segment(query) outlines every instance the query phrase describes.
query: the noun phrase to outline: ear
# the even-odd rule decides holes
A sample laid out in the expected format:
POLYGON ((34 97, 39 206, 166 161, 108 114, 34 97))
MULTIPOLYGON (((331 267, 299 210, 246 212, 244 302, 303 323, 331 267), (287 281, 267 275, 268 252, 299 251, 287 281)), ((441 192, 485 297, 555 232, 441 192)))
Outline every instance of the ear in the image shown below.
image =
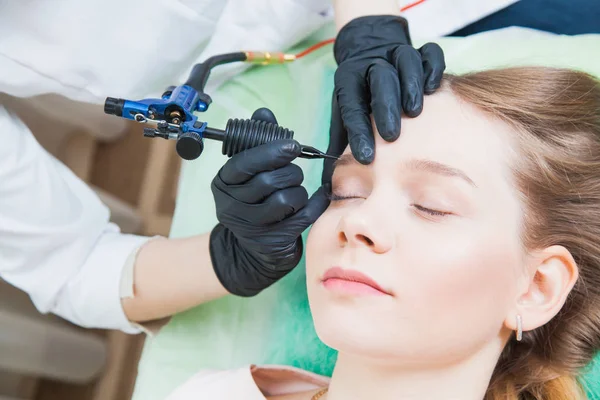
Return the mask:
POLYGON ((505 325, 508 329, 517 330, 517 315, 521 315, 523 332, 533 330, 545 324, 558 314, 579 276, 579 271, 574 259, 569 251, 564 246, 551 246, 541 251, 536 252, 530 260, 527 279, 524 283, 522 292, 517 299, 513 312, 506 318, 505 325))

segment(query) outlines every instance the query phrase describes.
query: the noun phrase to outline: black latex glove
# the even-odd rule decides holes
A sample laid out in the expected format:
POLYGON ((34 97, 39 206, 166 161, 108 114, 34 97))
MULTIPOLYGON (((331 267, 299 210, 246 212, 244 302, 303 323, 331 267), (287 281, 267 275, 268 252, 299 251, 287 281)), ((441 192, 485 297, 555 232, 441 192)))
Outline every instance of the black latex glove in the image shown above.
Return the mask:
MULTIPOLYGON (((279 140, 247 150, 233 156, 221 169, 213 181, 211 187, 215 199, 217 216, 220 223, 212 230, 210 241, 210 254, 215 271, 221 283, 230 293, 241 296, 254 296, 290 272, 300 261, 303 250, 301 234, 324 212, 329 203, 325 190, 321 187, 309 200, 307 191, 302 187, 303 175, 301 168, 291 163, 301 152, 299 143, 294 140, 279 140)), ((262 108, 253 113, 252 119, 277 123, 272 111, 262 108)))
MULTIPOLYGON (((432 93, 440 86, 445 64, 443 52, 436 43, 427 43, 418 50, 412 47, 407 21, 402 17, 385 15, 360 17, 351 21, 341 29, 335 41, 334 54, 338 67, 335 78, 328 154, 341 155, 348 144, 355 158, 365 165, 373 161, 375 153, 375 144, 370 116, 372 112, 378 131, 384 140, 395 141, 400 135, 401 111, 413 118, 421 113, 423 105, 423 95, 432 93)), ((332 174, 333 161, 324 160, 323 183, 329 182, 332 174)))

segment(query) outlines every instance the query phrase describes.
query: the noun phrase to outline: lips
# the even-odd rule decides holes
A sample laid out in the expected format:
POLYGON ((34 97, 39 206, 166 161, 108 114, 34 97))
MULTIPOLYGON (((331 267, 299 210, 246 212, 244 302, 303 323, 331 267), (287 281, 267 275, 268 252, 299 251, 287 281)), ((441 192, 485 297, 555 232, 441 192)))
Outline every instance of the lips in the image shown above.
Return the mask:
POLYGON ((366 275, 356 270, 347 270, 340 267, 333 267, 326 271, 322 279, 323 285, 328 288, 339 289, 346 291, 351 291, 360 294, 377 294, 392 295, 388 291, 384 290, 378 283, 366 275))

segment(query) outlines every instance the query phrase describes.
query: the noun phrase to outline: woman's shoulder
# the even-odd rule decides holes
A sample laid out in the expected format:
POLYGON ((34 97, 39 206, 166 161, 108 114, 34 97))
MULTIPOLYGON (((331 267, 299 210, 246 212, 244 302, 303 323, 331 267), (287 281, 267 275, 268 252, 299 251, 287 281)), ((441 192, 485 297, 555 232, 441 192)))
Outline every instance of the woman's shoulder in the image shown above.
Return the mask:
POLYGON ((241 368, 226 370, 203 370, 198 372, 169 396, 166 400, 183 400, 200 398, 209 398, 217 400, 234 399, 265 400, 265 396, 272 396, 290 394, 318 389, 328 385, 329 378, 300 369, 288 366, 274 365, 259 366, 255 365, 249 365, 241 368))

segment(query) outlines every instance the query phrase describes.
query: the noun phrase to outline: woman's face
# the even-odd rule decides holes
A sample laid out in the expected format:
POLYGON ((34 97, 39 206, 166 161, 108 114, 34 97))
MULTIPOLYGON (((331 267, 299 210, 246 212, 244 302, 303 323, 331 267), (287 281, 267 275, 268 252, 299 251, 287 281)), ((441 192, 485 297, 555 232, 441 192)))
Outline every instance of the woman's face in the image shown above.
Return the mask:
POLYGON ((509 166, 514 158, 511 139, 513 133, 508 125, 491 118, 444 90, 427 97, 422 115, 413 119, 403 119, 400 139, 388 144, 376 134, 376 157, 371 165, 365 166, 354 161, 348 148, 335 168, 332 185, 333 200, 328 209, 311 229, 307 244, 307 283, 311 308, 319 336, 329 346, 344 352, 414 365, 454 362, 478 353, 490 343, 500 344, 509 332, 502 327, 517 297, 517 278, 522 271, 525 254, 520 239, 522 211, 509 166), (383 291, 350 280, 365 280, 360 274, 372 279, 383 291))

